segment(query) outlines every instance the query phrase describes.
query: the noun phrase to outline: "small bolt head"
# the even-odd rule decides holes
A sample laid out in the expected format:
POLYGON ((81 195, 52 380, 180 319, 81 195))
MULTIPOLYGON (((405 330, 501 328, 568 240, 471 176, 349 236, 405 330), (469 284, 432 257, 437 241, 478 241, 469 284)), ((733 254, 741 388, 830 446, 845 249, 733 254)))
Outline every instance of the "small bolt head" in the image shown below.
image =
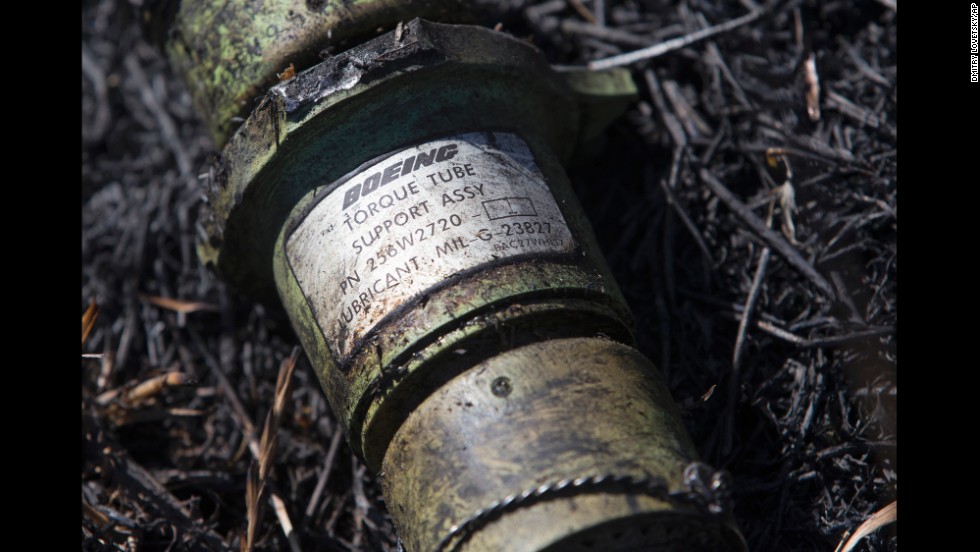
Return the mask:
POLYGON ((504 375, 493 380, 491 384, 491 391, 495 396, 503 398, 509 396, 513 389, 510 379, 504 375))

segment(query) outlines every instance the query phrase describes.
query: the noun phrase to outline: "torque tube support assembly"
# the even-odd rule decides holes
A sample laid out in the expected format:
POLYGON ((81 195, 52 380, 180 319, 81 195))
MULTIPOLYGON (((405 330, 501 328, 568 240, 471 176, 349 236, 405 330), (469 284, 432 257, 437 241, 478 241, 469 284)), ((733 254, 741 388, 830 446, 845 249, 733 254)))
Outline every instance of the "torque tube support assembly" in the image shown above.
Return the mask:
POLYGON ((379 475, 388 509, 407 551, 531 551, 596 550, 743 551, 746 545, 725 508, 725 478, 700 462, 657 368, 632 347, 632 319, 567 179, 563 167, 637 96, 626 70, 592 71, 552 68, 537 49, 504 33, 475 25, 482 13, 458 0, 392 1, 257 0, 178 2, 146 2, 144 21, 185 81, 221 152, 202 217, 201 259, 232 285, 261 301, 282 303, 354 451, 379 475))

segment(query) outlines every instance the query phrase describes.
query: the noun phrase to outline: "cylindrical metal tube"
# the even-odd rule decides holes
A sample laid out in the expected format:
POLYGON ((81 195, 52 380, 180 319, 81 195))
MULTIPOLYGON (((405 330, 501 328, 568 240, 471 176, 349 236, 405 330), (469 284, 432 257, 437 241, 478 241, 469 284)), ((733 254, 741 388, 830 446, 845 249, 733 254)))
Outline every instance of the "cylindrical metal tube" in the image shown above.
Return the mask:
MULTIPOLYGON (((489 29, 414 21, 320 63, 269 90, 226 145, 210 194, 200 257, 234 285, 263 299, 280 298, 354 449, 380 475, 394 521, 408 550, 640 550, 741 550, 745 544, 719 504, 721 481, 703 470, 656 369, 632 347, 631 319, 563 171, 580 140, 594 134, 635 92, 626 73, 556 73, 533 47, 489 29)), ((194 64, 186 48, 170 48, 181 64, 194 64)), ((220 134, 228 118, 217 108, 214 126, 220 134)))
POLYGON ((544 341, 509 350, 474 367, 444 385, 415 409, 397 432, 385 460, 382 471, 386 502, 396 517, 408 550, 526 551, 565 550, 637 551, 642 550, 737 550, 741 544, 733 526, 704 515, 704 496, 686 492, 685 468, 696 465, 696 453, 680 423, 678 413, 656 369, 635 349, 600 338, 569 338, 544 341))
POLYGON ((391 26, 398 21, 421 17, 450 22, 465 22, 475 18, 475 4, 459 0, 235 0, 231 1, 201 0, 190 2, 178 0, 145 0, 143 8, 143 22, 148 34, 166 49, 174 69, 187 81, 195 106, 210 128, 212 137, 218 146, 223 146, 236 127, 235 119, 247 117, 253 107, 252 101, 277 82, 278 76, 290 66, 305 68, 319 62, 321 51, 337 48, 375 34, 379 26, 391 26))

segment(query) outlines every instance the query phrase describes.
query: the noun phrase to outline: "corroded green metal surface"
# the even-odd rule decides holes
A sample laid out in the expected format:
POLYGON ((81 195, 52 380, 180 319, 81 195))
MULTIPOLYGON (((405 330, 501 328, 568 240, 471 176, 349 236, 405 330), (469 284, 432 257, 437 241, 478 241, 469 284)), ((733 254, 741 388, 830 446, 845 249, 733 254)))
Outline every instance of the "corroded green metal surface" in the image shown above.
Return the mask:
POLYGON ((441 542, 468 552, 567 550, 633 551, 638 550, 708 550, 719 552, 744 550, 744 544, 728 517, 711 517, 673 498, 669 491, 685 488, 684 470, 697 456, 657 370, 634 349, 607 340, 580 338, 547 341, 513 349, 478 365, 445 384, 416 409, 396 433, 382 470, 384 494, 408 551, 438 550, 441 542), (565 492, 541 492, 536 500, 516 498, 514 506, 480 522, 468 538, 446 539, 447 535, 470 520, 476 512, 506 498, 562 481, 600 475, 662 480, 666 492, 660 497, 618 489, 567 485, 565 492), (637 533, 626 537, 628 527, 637 533))
POLYGON ((298 72, 320 61, 319 53, 327 47, 342 45, 349 40, 376 35, 379 29, 391 30, 398 22, 420 17, 443 21, 463 22, 474 19, 474 4, 456 0, 200 0, 180 2, 167 41, 171 62, 187 81, 196 107, 210 127, 214 141, 220 148, 236 126, 232 118, 246 116, 253 106, 252 100, 277 81, 277 75, 282 73, 292 64, 298 72))

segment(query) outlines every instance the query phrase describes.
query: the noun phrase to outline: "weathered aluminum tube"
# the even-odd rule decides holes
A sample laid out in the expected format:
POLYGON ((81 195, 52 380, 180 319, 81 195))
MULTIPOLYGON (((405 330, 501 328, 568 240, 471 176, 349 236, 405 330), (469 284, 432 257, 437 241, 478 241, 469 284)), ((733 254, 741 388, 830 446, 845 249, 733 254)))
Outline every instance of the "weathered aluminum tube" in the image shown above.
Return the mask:
POLYGON ((706 513, 705 495, 690 491, 690 484, 711 487, 710 476, 697 472, 696 455, 656 369, 633 348, 597 337, 546 340, 510 350, 482 363, 444 385, 419 406, 396 433, 383 464, 385 498, 409 550, 552 551, 739 550, 738 533, 706 513))
MULTIPOLYGON (((636 94, 627 72, 555 72, 532 46, 488 29, 415 20, 328 59, 269 89, 227 143, 210 193, 200 257, 231 283, 261 299, 281 299, 354 449, 380 477, 389 509, 407 550, 528 551, 551 550, 744 550, 744 542, 721 505, 721 480, 700 463, 657 370, 631 346, 631 318, 565 176, 563 165, 636 94)), ((225 78, 205 79, 195 62, 224 63, 215 51, 250 42, 232 33, 217 41, 182 38, 199 27, 194 14, 224 12, 182 5, 173 18, 171 55, 184 71, 217 137, 232 127, 225 78)), ((360 2, 358 28, 393 27, 404 11, 371 11, 371 2, 360 2)), ((264 85, 266 77, 245 70, 241 90, 264 85)), ((299 2, 267 2, 263 8, 290 5, 286 20, 301 12, 299 2)), ((288 55, 264 61, 264 67, 287 66, 288 55)), ((318 3, 328 16, 340 3, 318 3)), ((290 51, 274 42, 260 52, 290 51)), ((450 3, 424 2, 434 12, 450 3)))

